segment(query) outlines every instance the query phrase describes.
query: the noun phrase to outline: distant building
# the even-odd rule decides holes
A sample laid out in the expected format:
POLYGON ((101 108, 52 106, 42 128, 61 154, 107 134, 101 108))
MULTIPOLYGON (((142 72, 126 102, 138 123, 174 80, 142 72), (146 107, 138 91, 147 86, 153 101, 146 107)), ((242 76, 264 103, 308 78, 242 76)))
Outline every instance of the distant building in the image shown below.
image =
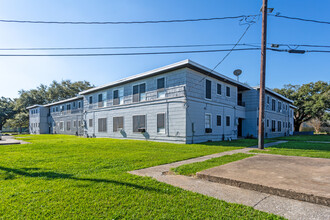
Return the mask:
MULTIPOLYGON (((37 105, 29 107, 30 115, 30 133, 37 134, 73 134, 86 136, 137 139, 146 139, 151 140, 184 143, 194 143, 232 139, 243 137, 257 137, 258 123, 258 102, 259 96, 258 87, 254 88, 225 76, 189 60, 185 60, 180 62, 156 69, 81 92, 77 97, 41 106, 37 105)), ((266 92, 265 133, 266 137, 275 137, 293 134, 293 101, 267 88, 266 92)))

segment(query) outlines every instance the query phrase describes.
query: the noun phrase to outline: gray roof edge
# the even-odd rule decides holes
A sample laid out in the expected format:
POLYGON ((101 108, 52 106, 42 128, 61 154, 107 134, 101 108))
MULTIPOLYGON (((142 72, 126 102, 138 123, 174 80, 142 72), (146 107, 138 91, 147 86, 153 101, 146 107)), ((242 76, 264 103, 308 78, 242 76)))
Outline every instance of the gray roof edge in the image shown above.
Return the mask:
POLYGON ((196 67, 213 74, 213 75, 221 77, 229 81, 230 82, 249 89, 253 89, 253 88, 245 84, 221 74, 197 63, 188 59, 175 63, 171 64, 142 73, 128 77, 100 86, 83 91, 78 94, 82 95, 87 94, 93 92, 121 84, 127 82, 131 81, 138 80, 143 77, 150 76, 151 76, 160 72, 170 70, 174 68, 180 68, 180 67, 184 68, 186 66, 185 65, 189 64, 196 67))
POLYGON ((78 96, 74 97, 63 100, 51 103, 44 105, 44 107, 47 107, 55 105, 64 103, 80 99, 83 99, 83 96, 78 96))
POLYGON ((26 109, 30 109, 38 107, 44 107, 44 105, 40 105, 36 104, 37 105, 34 105, 26 107, 26 109))
MULTIPOLYGON (((276 92, 271 89, 266 87, 266 91, 267 91, 285 100, 289 102, 294 103, 294 101, 290 99, 289 99, 282 95, 276 92)), ((255 87, 252 88, 258 89, 261 87, 259 86, 257 86, 255 87)))

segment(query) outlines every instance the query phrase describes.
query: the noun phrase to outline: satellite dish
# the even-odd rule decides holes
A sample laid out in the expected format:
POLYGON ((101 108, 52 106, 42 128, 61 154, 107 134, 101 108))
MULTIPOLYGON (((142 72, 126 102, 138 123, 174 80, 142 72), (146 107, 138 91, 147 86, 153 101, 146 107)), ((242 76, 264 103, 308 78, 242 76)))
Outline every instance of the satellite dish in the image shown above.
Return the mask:
POLYGON ((239 81, 239 76, 241 75, 242 71, 241 69, 236 69, 236 71, 235 69, 233 73, 236 77, 237 75, 237 81, 239 81))

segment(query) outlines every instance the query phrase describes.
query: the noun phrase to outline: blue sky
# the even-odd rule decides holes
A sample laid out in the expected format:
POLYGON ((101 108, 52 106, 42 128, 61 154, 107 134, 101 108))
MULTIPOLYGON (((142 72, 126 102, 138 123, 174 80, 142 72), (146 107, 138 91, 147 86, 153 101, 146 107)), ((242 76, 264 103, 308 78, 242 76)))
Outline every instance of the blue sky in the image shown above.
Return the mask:
MULTIPOLYGON (((215 21, 167 24, 115 25, 85 26, 0 23, 0 47, 79 47, 112 46, 165 45, 225 43, 235 43, 244 31, 247 26, 240 26, 237 20, 229 21, 215 21)), ((0 19, 34 20, 87 21, 106 21, 157 20, 232 16, 244 14, 258 14, 262 1, 258 0, 168 0, 164 1, 146 0, 99 0, 95 1, 75 0, 60 0, 54 1, 36 0, 32 1, 18 0, 0 0, 0 19)), ((169 64, 186 59, 190 59, 212 69, 226 53, 220 53, 184 54, 142 56, 95 57, 0 57, 1 74, 0 96, 16 98, 20 89, 33 89, 41 83, 50 84, 52 80, 70 79, 74 81, 81 80, 86 80, 96 85, 100 85, 169 64)), ((301 84, 319 80, 330 81, 329 66, 330 54, 304 54, 304 55, 268 52, 267 57, 267 67, 266 86, 272 88, 281 87, 285 84, 301 84)), ((268 43, 317 44, 329 45, 330 26, 326 25, 294 21, 284 19, 269 17, 268 43)), ((324 20, 330 21, 330 1, 326 0, 315 1, 299 0, 269 0, 269 6, 284 15, 324 20)), ((233 77, 232 71, 240 67, 243 71, 240 81, 248 83, 253 86, 259 84, 260 60, 260 51, 247 51, 243 52, 233 52, 216 70, 227 76, 233 77)), ((259 43, 261 34, 261 20, 251 27, 243 39, 241 43, 259 43)), ((44 51, 39 53, 47 54, 55 51, 44 51)), ((99 51, 76 51, 80 52, 101 52, 99 51)), ((144 50, 130 50, 129 51, 141 52, 144 50)))

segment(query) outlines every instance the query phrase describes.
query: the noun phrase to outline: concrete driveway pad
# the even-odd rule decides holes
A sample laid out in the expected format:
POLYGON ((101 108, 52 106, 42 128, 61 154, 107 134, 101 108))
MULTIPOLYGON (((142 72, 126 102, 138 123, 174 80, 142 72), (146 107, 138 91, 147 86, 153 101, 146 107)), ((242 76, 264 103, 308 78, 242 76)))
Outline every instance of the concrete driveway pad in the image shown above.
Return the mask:
POLYGON ((260 154, 252 157, 206 170, 197 173, 197 177, 206 180, 257 191, 270 194, 309 202, 327 206, 330 206, 330 160, 328 159, 273 155, 264 155, 260 154))

